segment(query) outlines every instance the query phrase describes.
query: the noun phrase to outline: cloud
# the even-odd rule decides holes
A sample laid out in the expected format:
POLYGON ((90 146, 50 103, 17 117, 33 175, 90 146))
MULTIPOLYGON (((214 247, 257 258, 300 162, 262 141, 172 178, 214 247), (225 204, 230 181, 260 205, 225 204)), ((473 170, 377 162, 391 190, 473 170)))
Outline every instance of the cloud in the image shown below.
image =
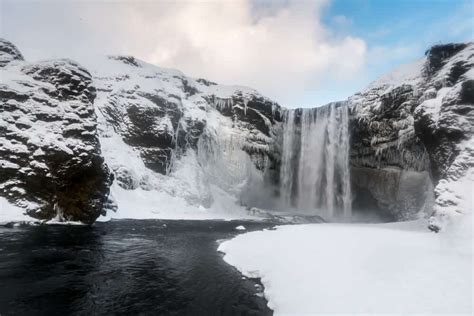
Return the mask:
POLYGON ((191 76, 208 78, 221 83, 248 85, 285 104, 293 103, 305 90, 326 80, 351 78, 364 66, 367 49, 363 39, 349 36, 337 36, 320 20, 328 1, 261 1, 239 0, 217 1, 97 1, 93 2, 81 1, 13 3, 7 0, 4 4, 3 32, 7 36, 19 37, 21 42, 29 47, 28 52, 37 57, 75 56, 79 59, 92 53, 119 54, 129 54, 161 66, 179 69, 191 76))

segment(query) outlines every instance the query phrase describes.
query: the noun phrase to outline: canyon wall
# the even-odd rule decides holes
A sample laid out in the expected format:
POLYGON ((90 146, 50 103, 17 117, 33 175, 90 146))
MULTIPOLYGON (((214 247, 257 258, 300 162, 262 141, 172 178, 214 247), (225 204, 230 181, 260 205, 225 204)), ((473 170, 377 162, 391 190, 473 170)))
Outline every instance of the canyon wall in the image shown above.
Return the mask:
POLYGON ((472 154, 474 91, 474 44, 451 44, 434 46, 426 52, 426 57, 412 64, 404 66, 380 78, 363 91, 349 98, 351 109, 351 129, 352 133, 351 156, 352 177, 355 208, 372 209, 398 220, 417 218, 419 210, 424 210, 428 215, 433 212, 438 215, 463 213, 471 210, 472 206, 469 201, 472 194, 472 171, 474 158, 472 154), (466 189, 456 188, 458 183, 463 183, 466 189))
MULTIPOLYGON (((112 56, 87 61, 82 65, 65 59, 28 64, 14 44, 1 40, 0 45, 0 68, 2 72, 0 134, 0 195, 38 219, 78 220, 90 224, 101 214, 119 214, 163 217, 163 209, 190 214, 206 210, 258 207, 271 210, 282 209, 285 193, 280 189, 295 181, 287 178, 296 154, 285 148, 285 134, 297 137, 332 144, 319 134, 301 132, 296 126, 304 113, 314 114, 325 110, 287 110, 250 88, 220 85, 207 80, 190 78, 178 71, 154 66, 129 56, 112 56), (287 115, 296 112, 294 131, 289 133, 287 115)), ((383 220, 407 220, 434 213, 430 227, 437 230, 444 215, 468 212, 473 167, 474 44, 439 45, 428 50, 425 58, 381 77, 366 88, 338 105, 348 107, 348 126, 344 126, 350 135, 349 157, 351 193, 353 214, 370 217, 375 215, 383 220)), ((339 151, 323 155, 324 164, 306 148, 304 167, 333 165, 328 160, 340 161, 339 151)), ((320 178, 326 192, 342 191, 341 168, 336 169, 333 177, 320 178)), ((314 192, 332 204, 343 205, 342 199, 328 199, 325 194, 314 192)), ((329 135, 331 128, 320 131, 329 135)))

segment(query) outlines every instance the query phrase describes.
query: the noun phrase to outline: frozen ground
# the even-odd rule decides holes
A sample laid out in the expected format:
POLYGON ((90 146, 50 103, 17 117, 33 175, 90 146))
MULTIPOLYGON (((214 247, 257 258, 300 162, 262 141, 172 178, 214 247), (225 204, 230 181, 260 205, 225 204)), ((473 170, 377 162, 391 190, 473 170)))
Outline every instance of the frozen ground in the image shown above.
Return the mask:
POLYGON ((258 217, 250 215, 244 207, 238 205, 236 200, 231 201, 232 197, 215 187, 214 204, 209 209, 201 205, 196 205, 190 204, 184 199, 178 196, 172 196, 165 192, 155 190, 149 191, 140 189, 132 190, 124 190, 119 186, 114 184, 112 187, 112 193, 116 202, 119 206, 117 212, 108 211, 106 216, 101 216, 96 220, 101 222, 113 219, 170 219, 177 220, 181 219, 190 220, 205 220, 220 219, 224 220, 245 219, 258 219, 258 217))
POLYGON ((5 223, 12 222, 17 222, 30 221, 34 220, 34 219, 26 215, 24 215, 24 209, 21 208, 11 204, 4 198, 0 196, 0 225, 7 224, 5 223))
POLYGON ((315 224, 277 227, 278 229, 247 233, 220 244, 219 251, 226 253, 223 259, 249 277, 259 277, 264 285, 269 307, 278 315, 287 314, 311 314, 356 313, 379 314, 383 313, 450 314, 471 314, 473 297, 472 268, 472 216, 468 214, 439 234, 426 231, 426 223, 421 221, 389 224, 315 224))

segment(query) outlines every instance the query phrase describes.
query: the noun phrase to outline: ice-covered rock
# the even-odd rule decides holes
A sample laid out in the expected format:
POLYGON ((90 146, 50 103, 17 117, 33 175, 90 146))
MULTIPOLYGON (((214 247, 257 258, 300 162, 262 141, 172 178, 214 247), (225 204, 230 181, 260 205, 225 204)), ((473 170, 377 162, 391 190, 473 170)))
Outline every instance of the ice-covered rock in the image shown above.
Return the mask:
MULTIPOLYGON (((471 209, 463 202, 455 201, 446 197, 446 190, 455 191, 453 182, 470 177, 472 166, 472 138, 474 122, 474 83, 473 79, 474 43, 468 44, 451 44, 435 46, 428 50, 425 58, 397 70, 378 79, 363 91, 349 98, 351 105, 351 128, 352 132, 351 157, 353 187, 356 207, 364 208, 373 207, 397 219, 408 219, 417 217, 420 210, 425 210, 428 216, 434 207, 435 213, 445 213, 447 209, 465 213, 471 209), (436 202, 429 196, 434 184, 436 202), (452 189, 442 189, 447 186, 452 189)), ((459 199, 465 201, 466 197, 459 199)))
POLYGON ((234 204, 237 199, 243 204, 247 192, 253 193, 252 186, 262 178, 264 173, 278 174, 278 152, 275 148, 278 127, 280 120, 280 107, 254 90, 246 87, 218 85, 203 79, 193 79, 176 70, 161 68, 128 56, 111 56, 107 58, 85 61, 85 65, 92 73, 94 86, 98 89, 95 104, 98 116, 99 134, 105 160, 114 173, 118 188, 112 191, 128 193, 115 194, 119 209, 115 216, 133 217, 149 212, 151 217, 161 214, 165 217, 175 217, 179 214, 163 214, 200 206, 213 210, 212 206, 224 209, 217 201, 228 194, 228 202, 234 204), (125 194, 142 200, 141 211, 129 209, 120 214, 120 208, 130 204, 122 199, 125 194), (155 198, 143 202, 143 191, 156 196, 164 195, 162 201, 168 201, 169 196, 177 205, 157 205, 155 198))
POLYGON ((426 60, 422 59, 383 76, 371 84, 364 90, 349 98, 351 113, 351 175, 355 210, 363 210, 372 209, 377 213, 392 219, 402 220, 412 218, 417 214, 425 202, 425 192, 429 189, 428 158, 422 142, 415 136, 413 111, 417 104, 418 90, 422 80, 421 71, 426 60), (406 190, 404 184, 410 184, 414 190, 406 190), (405 181, 408 176, 411 180, 405 181))
MULTIPOLYGON (((296 128, 289 134, 295 143, 318 141, 322 146, 305 146, 308 150, 285 150, 284 116, 287 111, 271 100, 246 87, 221 85, 202 79, 191 78, 176 70, 161 68, 129 56, 112 56, 82 61, 85 68, 70 60, 58 60, 35 63, 25 62, 19 50, 11 43, 0 39, 1 98, 0 137, 0 194, 35 218, 92 221, 106 208, 119 209, 116 214, 109 212, 108 216, 149 218, 192 218, 213 212, 239 213, 256 207, 267 210, 282 208, 281 201, 285 200, 282 188, 291 187, 292 192, 300 192, 294 184, 298 183, 302 191, 322 191, 304 183, 315 174, 304 174, 317 156, 326 173, 335 175, 322 178, 320 188, 324 187, 327 196, 344 196, 344 204, 352 204, 352 210, 371 209, 380 216, 395 220, 418 218, 420 210, 428 214, 453 214, 467 212, 472 195, 473 145, 472 139, 474 93, 473 44, 452 44, 435 46, 428 51, 425 58, 385 75, 340 105, 349 107, 350 157, 351 191, 341 195, 340 177, 345 179, 346 169, 332 168, 341 158, 335 142, 327 142, 334 128, 301 132, 296 128), (113 199, 107 199, 112 173, 116 180, 112 187, 113 199), (331 152, 331 155, 315 155, 313 147, 326 147, 317 150, 331 152), (294 164, 284 160, 298 161, 301 168, 294 173, 294 164), (103 158, 111 170, 110 175, 103 158)), ((316 122, 304 125, 309 128, 327 126, 316 122)), ((302 111, 314 116, 325 109, 302 111)), ((434 218, 432 227, 440 227, 441 218, 434 218)), ((322 192, 301 192, 306 195, 318 194, 322 192)))
POLYGON ((79 221, 91 224, 103 211, 103 206, 107 199, 109 187, 112 178, 102 158, 96 129, 97 125, 93 104, 95 92, 89 72, 77 63, 69 60, 57 60, 29 63, 24 61, 18 49, 8 41, 0 40, 1 75, 0 90, 0 195, 21 208, 30 216, 39 219, 49 220, 55 218, 60 221, 79 221))
POLYGON ((25 59, 24 58, 18 48, 10 42, 4 39, 0 38, 0 67, 4 66, 12 61, 19 60, 21 61, 25 59))
POLYGON ((452 44, 435 46, 426 52, 428 60, 425 70, 426 81, 424 87, 433 93, 420 99, 421 104, 414 111, 416 134, 423 142, 430 158, 431 174, 436 185, 435 192, 434 218, 431 219, 431 228, 437 230, 442 227, 447 220, 446 217, 473 211, 474 181, 474 43, 467 44, 452 44))

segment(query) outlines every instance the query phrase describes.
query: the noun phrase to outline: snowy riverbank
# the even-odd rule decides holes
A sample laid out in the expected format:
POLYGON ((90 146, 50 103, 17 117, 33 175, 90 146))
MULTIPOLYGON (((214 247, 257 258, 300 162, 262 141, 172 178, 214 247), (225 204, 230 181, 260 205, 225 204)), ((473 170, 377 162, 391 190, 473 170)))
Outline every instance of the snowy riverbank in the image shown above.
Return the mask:
POLYGON ((218 250, 225 253, 224 260, 235 267, 248 277, 259 277, 264 285, 269 307, 278 315, 284 314, 375 313, 411 313, 472 314, 472 216, 467 216, 444 232, 437 234, 427 231, 425 223, 415 222, 364 225, 348 224, 315 224, 291 226, 281 226, 276 229, 243 234, 221 244, 218 250))

